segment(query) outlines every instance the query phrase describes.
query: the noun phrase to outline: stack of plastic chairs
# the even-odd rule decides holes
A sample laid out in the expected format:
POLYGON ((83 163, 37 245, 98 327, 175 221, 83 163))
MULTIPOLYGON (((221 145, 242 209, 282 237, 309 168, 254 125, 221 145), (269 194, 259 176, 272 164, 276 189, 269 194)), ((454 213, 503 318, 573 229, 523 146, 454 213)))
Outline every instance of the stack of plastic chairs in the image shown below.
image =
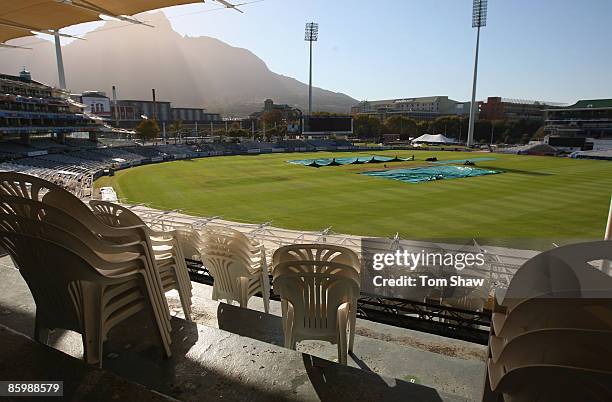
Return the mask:
POLYGON ((201 244, 202 242, 200 232, 195 229, 192 225, 183 225, 173 228, 174 236, 177 241, 182 252, 186 259, 197 261, 201 260, 201 244))
POLYGON ((102 345, 110 329, 143 309, 151 310, 161 342, 167 356, 171 356, 170 316, 159 273, 156 268, 153 251, 146 227, 113 228, 99 221, 81 200, 59 187, 39 178, 12 172, 0 173, 0 196, 2 223, 0 230, 0 242, 12 257, 31 290, 37 307, 35 338, 45 343, 48 330, 58 328, 73 330, 82 334, 85 360, 89 363, 102 363, 102 345))
POLYGON ((355 330, 357 303, 360 291, 360 262, 356 253, 344 247, 322 244, 299 244, 280 247, 273 255, 273 283, 275 292, 281 297, 285 346, 292 349, 296 349, 296 342, 303 340, 324 340, 338 345, 338 358, 340 363, 347 364, 347 353, 353 350, 355 330), (347 343, 347 331, 349 335, 347 343))
POLYGON ((224 299, 229 302, 237 302, 245 309, 251 297, 261 292, 263 299, 265 312, 269 312, 269 303, 270 287, 268 267, 266 259, 265 249, 263 245, 252 242, 242 233, 232 229, 217 227, 219 228, 207 228, 200 236, 200 246, 202 262, 214 279, 212 299, 215 300, 224 299))
POLYGON ((156 231, 150 228, 133 212, 129 209, 120 205, 109 202, 92 200, 90 204, 95 216, 109 226, 116 227, 144 226, 151 241, 155 257, 155 264, 162 280, 164 293, 173 289, 178 291, 184 314, 187 320, 191 321, 191 307, 192 287, 182 250, 175 235, 174 231, 156 231))
POLYGON ((612 278, 599 270, 594 262, 612 259, 612 241, 599 241, 565 246, 542 253, 528 261, 517 271, 505 294, 496 294, 489 344, 489 353, 483 401, 552 401, 611 401, 612 395, 612 278))

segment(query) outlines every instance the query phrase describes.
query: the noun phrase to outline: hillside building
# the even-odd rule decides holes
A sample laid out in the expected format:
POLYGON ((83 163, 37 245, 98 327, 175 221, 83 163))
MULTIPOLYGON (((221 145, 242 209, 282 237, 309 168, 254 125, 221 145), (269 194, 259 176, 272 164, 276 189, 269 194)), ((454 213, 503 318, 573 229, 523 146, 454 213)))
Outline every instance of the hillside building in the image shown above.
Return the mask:
POLYGON ((353 116, 366 115, 378 117, 383 121, 389 117, 398 115, 413 118, 417 120, 433 120, 438 117, 445 116, 459 115, 460 116, 469 114, 470 102, 461 102, 450 99, 446 96, 431 96, 425 97, 394 99, 387 100, 365 101, 361 102, 350 109, 353 116))
POLYGON ((560 106, 562 104, 550 102, 534 101, 504 98, 500 97, 488 97, 487 101, 479 102, 479 120, 508 120, 512 121, 525 120, 544 120, 545 116, 545 110, 560 106))

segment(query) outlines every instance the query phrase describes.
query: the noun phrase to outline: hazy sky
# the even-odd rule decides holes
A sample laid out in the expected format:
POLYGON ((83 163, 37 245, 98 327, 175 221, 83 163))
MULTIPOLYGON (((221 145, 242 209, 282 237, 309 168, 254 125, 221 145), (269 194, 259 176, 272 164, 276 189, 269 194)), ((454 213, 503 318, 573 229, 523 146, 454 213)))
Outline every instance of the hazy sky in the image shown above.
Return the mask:
MULTIPOLYGON (((214 10, 219 7, 209 0, 204 4, 181 6, 164 10, 175 30, 183 35, 215 37, 232 45, 248 49, 264 60, 271 70, 308 82, 308 48, 303 39, 305 22, 313 20, 320 24, 320 40, 315 44, 314 67, 314 85, 342 92, 360 100, 433 95, 445 95, 458 100, 470 100, 476 31, 471 28, 471 0, 264 0, 243 6, 244 15, 232 10, 214 10)), ((477 99, 493 96, 564 102, 573 102, 580 98, 612 98, 612 0, 489 0, 488 26, 482 30, 480 69, 477 99)), ((68 31, 81 33, 93 26, 89 24, 68 31)))

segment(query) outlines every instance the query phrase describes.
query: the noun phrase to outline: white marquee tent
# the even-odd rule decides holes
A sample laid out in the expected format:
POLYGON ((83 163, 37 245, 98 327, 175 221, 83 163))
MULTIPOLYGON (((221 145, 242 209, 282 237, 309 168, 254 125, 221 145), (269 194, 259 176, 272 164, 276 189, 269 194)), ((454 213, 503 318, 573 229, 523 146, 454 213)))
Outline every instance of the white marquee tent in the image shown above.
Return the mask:
POLYGON ((417 143, 440 144, 456 144, 457 142, 453 139, 447 137, 441 134, 434 135, 430 134, 424 134, 412 140, 412 143, 417 143))

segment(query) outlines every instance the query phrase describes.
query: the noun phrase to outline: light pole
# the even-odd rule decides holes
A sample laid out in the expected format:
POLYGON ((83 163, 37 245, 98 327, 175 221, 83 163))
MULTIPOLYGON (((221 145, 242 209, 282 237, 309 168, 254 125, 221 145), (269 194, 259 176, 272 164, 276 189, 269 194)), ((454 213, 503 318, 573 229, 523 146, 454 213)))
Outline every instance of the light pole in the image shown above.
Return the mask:
POLYGON ((477 107, 476 102, 477 73, 478 67, 480 32, 481 27, 485 27, 487 18, 487 6, 488 0, 473 0, 473 6, 472 27, 477 29, 477 36, 475 57, 473 81, 472 94, 470 109, 469 128, 467 142, 468 147, 472 146, 474 142, 474 131, 476 112, 477 107))
POLYGON ((309 42, 310 51, 309 74, 309 89, 308 112, 308 116, 310 116, 312 112, 312 56, 313 42, 316 42, 318 39, 318 23, 311 22, 306 24, 305 33, 305 41, 309 42))

